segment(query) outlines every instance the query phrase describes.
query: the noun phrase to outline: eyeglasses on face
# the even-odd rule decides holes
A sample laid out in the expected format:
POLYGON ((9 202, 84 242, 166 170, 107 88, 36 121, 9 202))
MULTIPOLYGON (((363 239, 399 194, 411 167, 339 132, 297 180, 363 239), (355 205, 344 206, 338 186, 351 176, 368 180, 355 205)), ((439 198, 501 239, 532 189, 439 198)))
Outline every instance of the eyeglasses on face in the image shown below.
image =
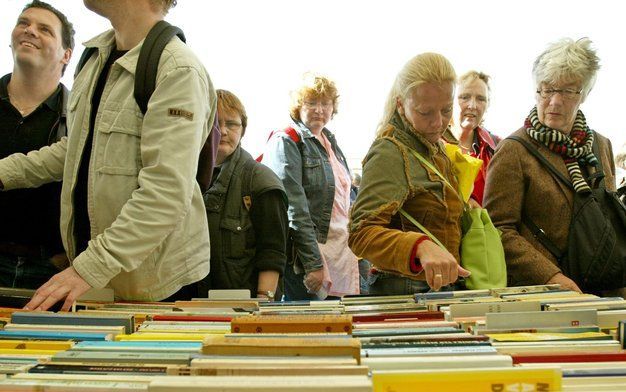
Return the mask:
POLYGON ((315 109, 319 107, 320 107, 324 110, 330 110, 332 109, 334 105, 332 101, 321 101, 305 100, 307 101, 303 101, 303 107, 307 109, 315 109))
POLYGON ((540 98, 546 99, 550 98, 555 94, 559 93, 563 99, 571 100, 574 99, 582 93, 582 89, 577 90, 573 89, 560 89, 544 87, 539 89, 536 92, 542 97, 540 98))
POLYGON ((242 126, 242 123, 237 122, 233 121, 226 121, 224 122, 220 121, 219 124, 220 129, 226 129, 229 131, 235 131, 239 130, 242 126))

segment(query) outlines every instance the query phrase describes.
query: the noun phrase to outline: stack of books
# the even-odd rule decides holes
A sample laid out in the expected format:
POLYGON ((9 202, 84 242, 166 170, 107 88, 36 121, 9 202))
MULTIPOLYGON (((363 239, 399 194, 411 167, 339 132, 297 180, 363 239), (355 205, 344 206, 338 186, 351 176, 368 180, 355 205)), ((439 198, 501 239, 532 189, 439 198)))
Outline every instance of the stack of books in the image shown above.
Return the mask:
POLYGON ((626 302, 621 298, 605 298, 563 290, 557 284, 499 289, 428 293, 402 296, 351 296, 338 301, 306 301, 275 303, 250 299, 199 299, 169 303, 118 303, 104 299, 80 300, 71 313, 27 312, 20 309, 27 293, 11 291, 0 314, 0 390, 103 391, 288 391, 404 391, 425 390, 448 391, 533 391, 626 390, 626 302))

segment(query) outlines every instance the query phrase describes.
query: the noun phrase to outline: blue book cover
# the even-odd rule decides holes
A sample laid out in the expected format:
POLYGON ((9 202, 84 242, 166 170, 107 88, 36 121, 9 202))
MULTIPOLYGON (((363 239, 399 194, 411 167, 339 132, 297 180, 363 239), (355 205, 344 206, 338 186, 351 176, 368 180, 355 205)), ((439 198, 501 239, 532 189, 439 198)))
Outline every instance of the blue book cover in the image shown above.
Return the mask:
POLYGON ((84 341, 88 340, 95 341, 104 341, 110 339, 111 334, 103 333, 90 333, 68 332, 46 331, 6 331, 2 330, 0 333, 0 339, 5 340, 61 340, 65 341, 69 340, 80 341, 84 341))

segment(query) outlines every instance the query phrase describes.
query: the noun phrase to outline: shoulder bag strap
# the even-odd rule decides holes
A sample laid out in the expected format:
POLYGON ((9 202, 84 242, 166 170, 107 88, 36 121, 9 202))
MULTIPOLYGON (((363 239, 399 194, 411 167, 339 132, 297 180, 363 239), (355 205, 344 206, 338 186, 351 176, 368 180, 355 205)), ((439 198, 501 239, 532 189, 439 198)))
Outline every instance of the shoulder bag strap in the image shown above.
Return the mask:
MULTIPOLYGON (((428 230, 402 208, 398 211, 408 220, 417 227, 442 249, 446 249, 444 245, 428 230)), ((444 183, 452 189, 456 191, 449 182, 439 171, 434 165, 423 157, 423 156, 413 149, 407 146, 407 149, 421 162, 429 169, 442 179, 444 183)))
POLYGON ((399 211, 402 215, 414 225, 417 227, 425 234, 434 242, 443 249, 446 249, 444 245, 428 230, 416 220, 402 208, 399 211))
MULTIPOLYGON (((538 227, 534 222, 524 211, 522 214, 522 220, 532 232, 534 237, 552 254, 557 258, 557 262, 563 258, 564 254, 547 236, 544 230, 538 227)), ((538 151, 532 144, 518 136, 510 136, 506 139, 514 140, 520 143, 534 156, 559 180, 569 187, 573 189, 573 184, 560 172, 542 155, 538 151)))
POLYGON ((514 140, 520 143, 536 158, 552 173, 555 178, 559 180, 570 189, 574 189, 572 182, 559 171, 542 155, 539 152, 532 144, 525 140, 517 136, 510 136, 506 139, 514 140))
POLYGON ((427 167, 438 176, 442 179, 445 184, 456 191, 449 182, 439 171, 432 163, 427 160, 420 154, 416 151, 410 147, 405 147, 419 160, 427 167))
POLYGON ((606 176, 604 170, 602 162, 599 151, 597 136, 597 132, 592 148, 594 154, 598 162, 598 164, 596 172, 590 175, 587 180, 591 187, 595 189, 600 187, 606 189, 605 176, 606 176))

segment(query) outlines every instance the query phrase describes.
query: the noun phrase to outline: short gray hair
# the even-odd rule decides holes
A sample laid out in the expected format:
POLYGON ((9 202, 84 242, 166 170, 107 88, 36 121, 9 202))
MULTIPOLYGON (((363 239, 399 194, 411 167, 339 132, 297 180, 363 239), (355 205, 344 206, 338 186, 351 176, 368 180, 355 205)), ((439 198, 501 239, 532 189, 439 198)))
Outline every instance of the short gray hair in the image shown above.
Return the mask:
POLYGON ((570 38, 565 38, 550 44, 546 50, 538 56, 533 65, 533 77, 537 87, 542 83, 555 83, 565 80, 573 80, 582 82, 583 98, 585 98, 591 90, 596 80, 597 72, 600 68, 599 61, 595 49, 591 48, 592 43, 590 39, 586 37, 575 41, 570 38))
POLYGON ((491 77, 487 74, 481 71, 471 70, 461 75, 458 79, 457 83, 459 86, 468 83, 472 82, 475 80, 479 80, 483 81, 487 88, 488 98, 490 101, 491 90, 490 83, 491 77))

